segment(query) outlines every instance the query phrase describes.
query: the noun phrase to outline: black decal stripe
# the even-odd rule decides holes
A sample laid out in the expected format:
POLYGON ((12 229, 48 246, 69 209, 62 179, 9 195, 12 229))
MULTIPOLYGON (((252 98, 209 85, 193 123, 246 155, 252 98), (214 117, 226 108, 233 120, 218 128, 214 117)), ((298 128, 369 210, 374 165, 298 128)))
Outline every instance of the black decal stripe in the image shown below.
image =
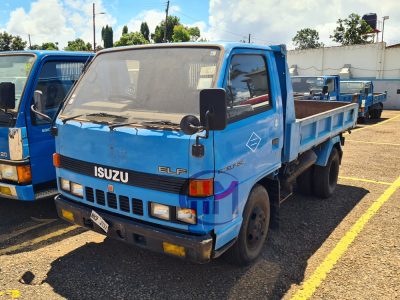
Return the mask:
POLYGON ((178 194, 187 194, 187 179, 171 176, 152 174, 128 170, 88 162, 75 159, 60 155, 60 167, 73 172, 97 178, 94 172, 95 166, 129 173, 128 174, 128 182, 124 184, 138 187, 178 194))

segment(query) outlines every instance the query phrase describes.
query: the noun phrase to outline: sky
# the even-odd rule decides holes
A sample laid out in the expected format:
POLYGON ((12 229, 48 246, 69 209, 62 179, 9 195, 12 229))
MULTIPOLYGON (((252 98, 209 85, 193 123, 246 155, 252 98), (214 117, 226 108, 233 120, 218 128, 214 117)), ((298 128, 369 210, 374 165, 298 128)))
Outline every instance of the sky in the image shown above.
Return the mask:
MULTIPOLYGON (((170 14, 178 16, 183 24, 189 26, 199 26, 202 36, 209 40, 235 41, 246 40, 251 33, 251 42, 262 44, 287 44, 289 49, 293 47, 291 40, 299 29, 309 27, 319 31, 320 39, 326 46, 336 46, 329 37, 336 26, 337 19, 346 17, 353 12, 362 15, 368 13, 377 13, 379 21, 383 16, 389 16, 389 20, 385 20, 385 30, 384 39, 389 44, 400 43, 400 0, 383 0, 379 1, 363 0, 333 0, 327 1, 314 0, 170 0, 170 14)), ((0 32, 6 31, 12 34, 19 35, 27 41, 30 33, 32 44, 40 44, 44 42, 58 42, 61 48, 65 47, 68 41, 79 37, 91 43, 93 42, 92 14, 92 2, 96 3, 96 13, 105 13, 96 15, 96 43, 101 43, 100 33, 102 26, 111 25, 114 31, 114 41, 119 40, 123 25, 128 25, 129 31, 138 31, 142 21, 147 21, 151 32, 165 17, 166 0, 37 0, 33 1, 23 0, 1 0, 0 9, 0 32)), ((382 26, 381 20, 377 26, 382 26)))

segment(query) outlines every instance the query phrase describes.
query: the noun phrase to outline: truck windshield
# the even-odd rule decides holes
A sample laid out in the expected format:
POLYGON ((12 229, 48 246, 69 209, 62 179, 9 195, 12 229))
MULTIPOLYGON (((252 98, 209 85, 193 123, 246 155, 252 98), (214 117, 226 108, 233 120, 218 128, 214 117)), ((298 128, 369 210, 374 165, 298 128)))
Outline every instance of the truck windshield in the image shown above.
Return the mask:
POLYGON ((27 79, 29 75, 35 59, 34 55, 0 55, 0 82, 11 82, 15 84, 15 111, 18 110, 19 105, 27 79))
POLYGON ((292 81, 293 89, 294 93, 310 93, 310 91, 322 91, 324 84, 324 79, 319 77, 292 77, 292 81))
POLYGON ((349 94, 360 93, 364 93, 364 89, 365 85, 363 82, 340 82, 340 93, 343 94, 349 94))
POLYGON ((215 83, 220 50, 216 48, 194 47, 164 47, 133 49, 104 53, 97 56, 71 95, 61 113, 61 117, 70 118, 76 115, 104 118, 108 118, 107 122, 116 123, 122 120, 126 122, 132 121, 143 122, 154 120, 160 120, 178 123, 184 115, 190 114, 199 115, 199 93, 201 89, 213 87, 215 83))

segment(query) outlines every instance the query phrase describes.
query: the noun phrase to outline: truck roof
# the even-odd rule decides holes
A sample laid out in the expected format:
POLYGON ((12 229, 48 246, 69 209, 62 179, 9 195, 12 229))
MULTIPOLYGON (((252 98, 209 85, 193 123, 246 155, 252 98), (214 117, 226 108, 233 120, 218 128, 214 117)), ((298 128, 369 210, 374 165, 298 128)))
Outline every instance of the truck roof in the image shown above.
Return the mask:
POLYGON ((165 47, 200 46, 206 47, 209 46, 215 46, 223 48, 226 52, 230 52, 233 48, 240 48, 257 49, 274 51, 281 52, 283 51, 286 52, 286 45, 270 45, 272 46, 257 44, 252 44, 236 42, 226 42, 216 41, 214 42, 194 42, 172 43, 162 43, 154 44, 138 45, 118 47, 110 48, 99 51, 99 53, 112 52, 122 50, 144 48, 160 48, 165 47))
POLYGON ((5 51, 0 53, 1 54, 34 54, 39 58, 46 56, 74 56, 78 55, 85 56, 92 56, 95 54, 91 52, 77 51, 71 51, 51 50, 21 50, 19 51, 5 51))
POLYGON ((346 83, 356 82, 357 83, 370 83, 373 81, 369 80, 341 80, 341 82, 346 83))

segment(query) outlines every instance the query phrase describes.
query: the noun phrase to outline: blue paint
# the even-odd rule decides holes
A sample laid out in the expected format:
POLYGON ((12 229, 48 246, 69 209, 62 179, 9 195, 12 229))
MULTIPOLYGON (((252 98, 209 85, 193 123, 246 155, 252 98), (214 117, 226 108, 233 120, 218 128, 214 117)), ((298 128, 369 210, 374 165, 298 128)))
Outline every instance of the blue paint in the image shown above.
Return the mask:
MULTIPOLYGON (((50 124, 35 125, 34 117, 30 109, 33 102, 33 94, 43 67, 46 63, 57 62, 77 62, 84 63, 94 55, 90 53, 80 52, 52 51, 12 51, 10 52, 2 52, 1 55, 31 55, 34 59, 31 70, 28 76, 22 95, 16 116, 16 120, 14 126, 4 125, 0 125, 0 140, 1 164, 11 164, 20 161, 24 161, 31 166, 32 181, 29 185, 12 184, 8 181, 0 180, 0 185, 15 188, 16 192, 16 196, 1 195, 1 197, 29 201, 36 200, 36 192, 44 192, 52 186, 56 187, 55 178, 55 171, 52 162, 52 155, 55 150, 54 138, 50 134, 50 124), (11 150, 9 146, 9 133, 13 128, 17 128, 21 130, 22 148, 22 155, 21 159, 11 159, 10 154, 11 150)), ((55 81, 59 78, 51 78, 55 81)))
MULTIPOLYGON (((215 239, 215 249, 219 249, 237 237, 242 223, 242 214, 251 190, 257 182, 266 177, 276 179, 281 167, 298 158, 302 152, 317 149, 320 144, 323 150, 315 150, 319 158, 319 163, 323 165, 331 150, 326 144, 338 142, 340 133, 355 126, 357 105, 349 105, 301 119, 296 119, 292 87, 287 65, 285 47, 235 43, 201 43, 202 46, 216 45, 222 49, 219 65, 219 72, 214 87, 225 88, 228 79, 229 65, 234 55, 259 55, 265 60, 269 81, 269 94, 270 108, 239 120, 230 122, 224 130, 211 132, 209 138, 199 140, 204 147, 204 156, 200 158, 192 156, 191 150, 196 140, 196 134, 189 136, 178 130, 168 130, 144 128, 136 125, 115 128, 112 132, 106 125, 98 124, 88 121, 69 120, 65 125, 59 117, 56 122, 58 133, 56 140, 56 152, 66 157, 118 169, 125 169, 160 176, 158 166, 167 166, 174 170, 178 168, 187 169, 187 173, 170 175, 179 178, 214 179, 214 195, 204 198, 195 198, 154 189, 147 189, 89 176, 63 168, 57 169, 57 176, 81 184, 85 187, 106 191, 111 183, 116 196, 122 195, 142 200, 144 211, 143 216, 127 212, 94 202, 88 201, 86 197, 80 198, 59 189, 60 193, 65 197, 92 208, 106 211, 165 227, 198 234, 214 233, 215 239), (198 220, 196 225, 189 225, 157 219, 150 216, 148 209, 150 201, 174 207, 196 208, 198 220)), ((170 47, 190 45, 191 44, 176 44, 170 47)), ((151 45, 151 47, 163 47, 166 45, 151 45)), ((116 49, 103 51, 104 55, 116 49)))

